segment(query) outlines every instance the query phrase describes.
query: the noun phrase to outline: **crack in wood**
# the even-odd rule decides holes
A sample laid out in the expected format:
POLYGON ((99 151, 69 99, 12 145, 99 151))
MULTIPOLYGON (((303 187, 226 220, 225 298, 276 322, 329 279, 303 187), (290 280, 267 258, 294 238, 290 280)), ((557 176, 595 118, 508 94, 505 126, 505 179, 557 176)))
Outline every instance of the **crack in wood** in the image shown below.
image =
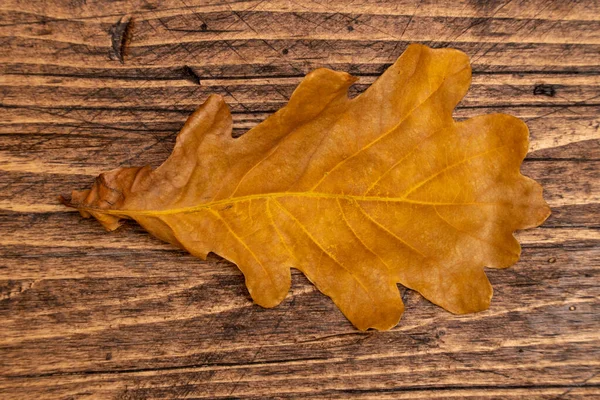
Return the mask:
POLYGON ((133 19, 129 16, 125 15, 120 18, 115 25, 110 28, 109 33, 111 37, 112 46, 111 47, 111 59, 118 59, 123 65, 125 62, 126 47, 130 38, 133 25, 133 19))
POLYGON ((180 70, 180 72, 184 79, 198 85, 201 85, 201 81, 200 77, 193 68, 187 65, 184 65, 180 70))
POLYGON ((542 95, 550 97, 554 97, 556 94, 556 90, 554 86, 553 85, 545 84, 537 84, 539 85, 535 85, 533 92, 534 95, 542 95))
POLYGON ((94 375, 117 374, 131 374, 153 372, 184 370, 212 367, 235 367, 240 368, 264 365, 274 365, 290 363, 314 361, 328 361, 327 357, 307 357, 303 358, 285 359, 261 361, 253 361, 242 363, 231 362, 231 363, 224 362, 195 364, 149 368, 140 368, 105 370, 88 370, 61 372, 62 371, 33 374, 13 374, 2 375, 3 378, 10 379, 25 379, 47 377, 72 376, 75 375, 94 375))

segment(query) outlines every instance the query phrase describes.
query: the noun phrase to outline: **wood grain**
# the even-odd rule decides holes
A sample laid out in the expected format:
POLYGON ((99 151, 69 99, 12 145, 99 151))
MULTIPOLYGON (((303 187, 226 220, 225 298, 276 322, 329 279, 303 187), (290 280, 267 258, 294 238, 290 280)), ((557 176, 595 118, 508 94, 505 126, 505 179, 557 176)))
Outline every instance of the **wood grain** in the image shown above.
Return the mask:
POLYGON ((139 0, 112 2, 5 0, 0 9, 0 399, 299 398, 368 398, 389 399, 488 398, 591 399, 600 398, 600 71, 600 2, 477 0, 438 2, 404 0, 246 1, 139 0), (473 87, 454 113, 457 120, 500 111, 525 119, 531 131, 530 152, 521 170, 543 184, 553 214, 542 227, 517 233, 524 249, 520 262, 508 269, 487 271, 496 293, 489 311, 461 317, 447 313, 408 289, 400 288, 408 309, 398 327, 386 333, 356 331, 340 312, 297 271, 293 271, 293 290, 278 308, 267 310, 252 304, 237 267, 213 255, 205 262, 156 240, 132 223, 108 234, 95 221, 85 220, 57 203, 57 195, 88 186, 98 173, 119 166, 158 165, 168 156, 185 118, 212 92, 223 95, 233 111, 235 137, 242 134, 285 104, 304 74, 320 66, 344 70, 360 77, 349 94, 360 94, 412 42, 463 49, 473 60, 473 87))

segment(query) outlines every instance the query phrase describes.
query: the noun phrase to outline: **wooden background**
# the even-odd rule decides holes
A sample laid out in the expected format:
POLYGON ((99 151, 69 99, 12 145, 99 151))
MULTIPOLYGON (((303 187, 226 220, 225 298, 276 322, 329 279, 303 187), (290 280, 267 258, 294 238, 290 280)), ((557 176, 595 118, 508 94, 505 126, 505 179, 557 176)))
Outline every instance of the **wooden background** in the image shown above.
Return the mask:
POLYGON ((236 1, 148 0, 89 2, 83 0, 2 0, 0 12, 0 399, 301 398, 536 398, 553 399, 600 398, 600 3, 596 1, 465 0, 444 2, 401 0, 236 1), (362 92, 412 42, 462 49, 473 59, 473 86, 455 113, 457 120, 494 111, 509 113, 524 119, 531 129, 531 151, 521 170, 543 184, 553 214, 541 228, 517 233, 524 247, 521 261, 510 269, 487 271, 496 291, 489 311, 457 317, 433 305, 414 292, 400 288, 408 309, 399 326, 389 332, 360 332, 296 270, 291 293, 278 308, 267 310, 252 304, 237 267, 213 255, 205 263, 156 240, 131 223, 112 233, 58 204, 56 196, 87 187, 98 173, 118 166, 157 165, 166 158, 186 117, 212 92, 223 95, 233 111, 236 136, 284 105, 303 75, 318 66, 344 70, 361 77, 351 93, 362 92))

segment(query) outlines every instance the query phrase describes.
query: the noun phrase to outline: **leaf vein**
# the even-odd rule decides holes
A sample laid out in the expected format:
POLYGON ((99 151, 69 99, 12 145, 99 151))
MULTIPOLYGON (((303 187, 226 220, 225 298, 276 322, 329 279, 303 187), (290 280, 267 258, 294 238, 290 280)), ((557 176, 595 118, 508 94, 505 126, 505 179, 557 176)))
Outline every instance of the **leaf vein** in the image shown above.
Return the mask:
POLYGON ((501 148, 505 147, 507 146, 503 145, 474 155, 470 157, 461 160, 453 164, 447 166, 435 173, 426 178, 410 188, 404 193, 400 197, 400 199, 405 199, 408 195, 429 182, 434 179, 441 174, 470 161, 479 157, 481 157, 496 151, 501 148))
POLYGON ((323 247, 310 233, 302 223, 287 209, 279 202, 275 199, 275 203, 288 215, 292 218, 295 222, 317 247, 332 260, 348 273, 359 285, 373 302, 374 303, 378 303, 372 296, 370 292, 361 280, 350 270, 340 262, 331 254, 326 250, 323 247))
POLYGON ((363 208, 360 204, 357 203, 359 210, 370 220, 378 226, 383 230, 395 238, 407 247, 418 254, 424 258, 427 258, 423 253, 395 234, 371 217, 363 208))
POLYGON ((439 213, 436 206, 432 206, 437 215, 440 220, 441 220, 453 229, 457 231, 489 245, 492 247, 496 248, 512 255, 516 254, 515 252, 490 241, 484 239, 468 231, 462 230, 458 228, 451 223, 439 213))
POLYGON ((275 223, 275 221, 270 208, 270 203, 271 199, 267 198, 266 204, 267 214, 269 217, 272 225, 284 247, 287 251, 292 257, 294 259, 297 261, 299 260, 297 258, 287 245, 280 231, 275 223))
POLYGON ((252 256, 263 270, 269 279, 273 287, 275 288, 277 287, 274 282, 269 272, 251 249, 240 236, 236 234, 236 233, 221 215, 216 211, 211 208, 207 209, 214 215, 222 222, 232 235, 252 256))
POLYGON ((275 192, 271 193, 252 195, 220 200, 188 207, 168 209, 164 210, 143 210, 127 209, 117 210, 103 209, 81 205, 77 205, 79 209, 86 211, 118 216, 127 216, 131 217, 140 216, 146 216, 167 215, 183 213, 193 213, 221 205, 228 205, 258 199, 272 199, 290 197, 305 198, 328 199, 337 199, 352 200, 364 202, 403 203, 427 206, 475 206, 513 204, 515 203, 493 202, 472 202, 464 203, 442 202, 431 202, 404 198, 392 197, 370 196, 361 196, 330 193, 302 192, 275 192))
POLYGON ((468 67, 468 65, 463 68, 449 75, 445 76, 439 86, 433 91, 421 102, 407 113, 405 117, 400 120, 397 124, 383 134, 379 136, 374 140, 353 154, 343 159, 332 168, 325 172, 322 177, 310 190, 311 192, 315 189, 326 179, 328 175, 349 160, 360 154, 374 145, 398 129, 413 113, 427 102, 433 95, 437 93, 444 84, 447 78, 454 76, 461 72, 468 67))
POLYGON ((353 234, 368 251, 374 255, 385 265, 388 270, 391 270, 391 267, 376 253, 368 246, 363 241, 351 226, 348 220, 342 207, 339 199, 336 199, 337 203, 342 215, 342 217, 345 223, 351 231, 353 234))
POLYGON ((362 195, 366 195, 373 190, 373 189, 385 176, 399 165, 403 161, 407 158, 421 145, 427 140, 433 137, 433 136, 449 127, 444 125, 443 127, 435 131, 420 142, 414 145, 408 153, 407 153, 396 162, 387 170, 376 180, 374 182, 362 195))

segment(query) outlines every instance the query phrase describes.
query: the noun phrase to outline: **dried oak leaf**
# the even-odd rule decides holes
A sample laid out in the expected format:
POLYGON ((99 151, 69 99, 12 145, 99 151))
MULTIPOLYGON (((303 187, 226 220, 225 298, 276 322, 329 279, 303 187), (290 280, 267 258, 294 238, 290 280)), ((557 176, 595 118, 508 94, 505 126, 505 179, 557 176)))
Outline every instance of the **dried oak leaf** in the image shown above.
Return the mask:
POLYGON ((222 98, 213 94, 193 113, 179 134, 172 154, 160 167, 120 168, 100 175, 90 190, 72 192, 71 202, 85 217, 94 216, 109 230, 117 229, 121 218, 134 219, 150 233, 203 259, 211 251, 235 263, 243 272, 253 301, 266 308, 278 305, 290 288, 290 266, 301 270, 324 294, 328 295, 358 329, 390 329, 398 323, 404 308, 396 283, 420 292, 425 298, 454 313, 469 313, 487 309, 493 293, 483 267, 504 268, 517 262, 521 249, 512 232, 541 224, 550 213, 539 184, 520 174, 520 165, 528 150, 528 129, 520 119, 504 114, 486 115, 455 123, 451 114, 470 86, 471 72, 468 57, 460 51, 413 45, 373 85, 354 99, 347 98, 347 89, 357 79, 346 73, 319 68, 306 76, 292 95, 287 105, 239 138, 232 138, 232 118, 222 98))

